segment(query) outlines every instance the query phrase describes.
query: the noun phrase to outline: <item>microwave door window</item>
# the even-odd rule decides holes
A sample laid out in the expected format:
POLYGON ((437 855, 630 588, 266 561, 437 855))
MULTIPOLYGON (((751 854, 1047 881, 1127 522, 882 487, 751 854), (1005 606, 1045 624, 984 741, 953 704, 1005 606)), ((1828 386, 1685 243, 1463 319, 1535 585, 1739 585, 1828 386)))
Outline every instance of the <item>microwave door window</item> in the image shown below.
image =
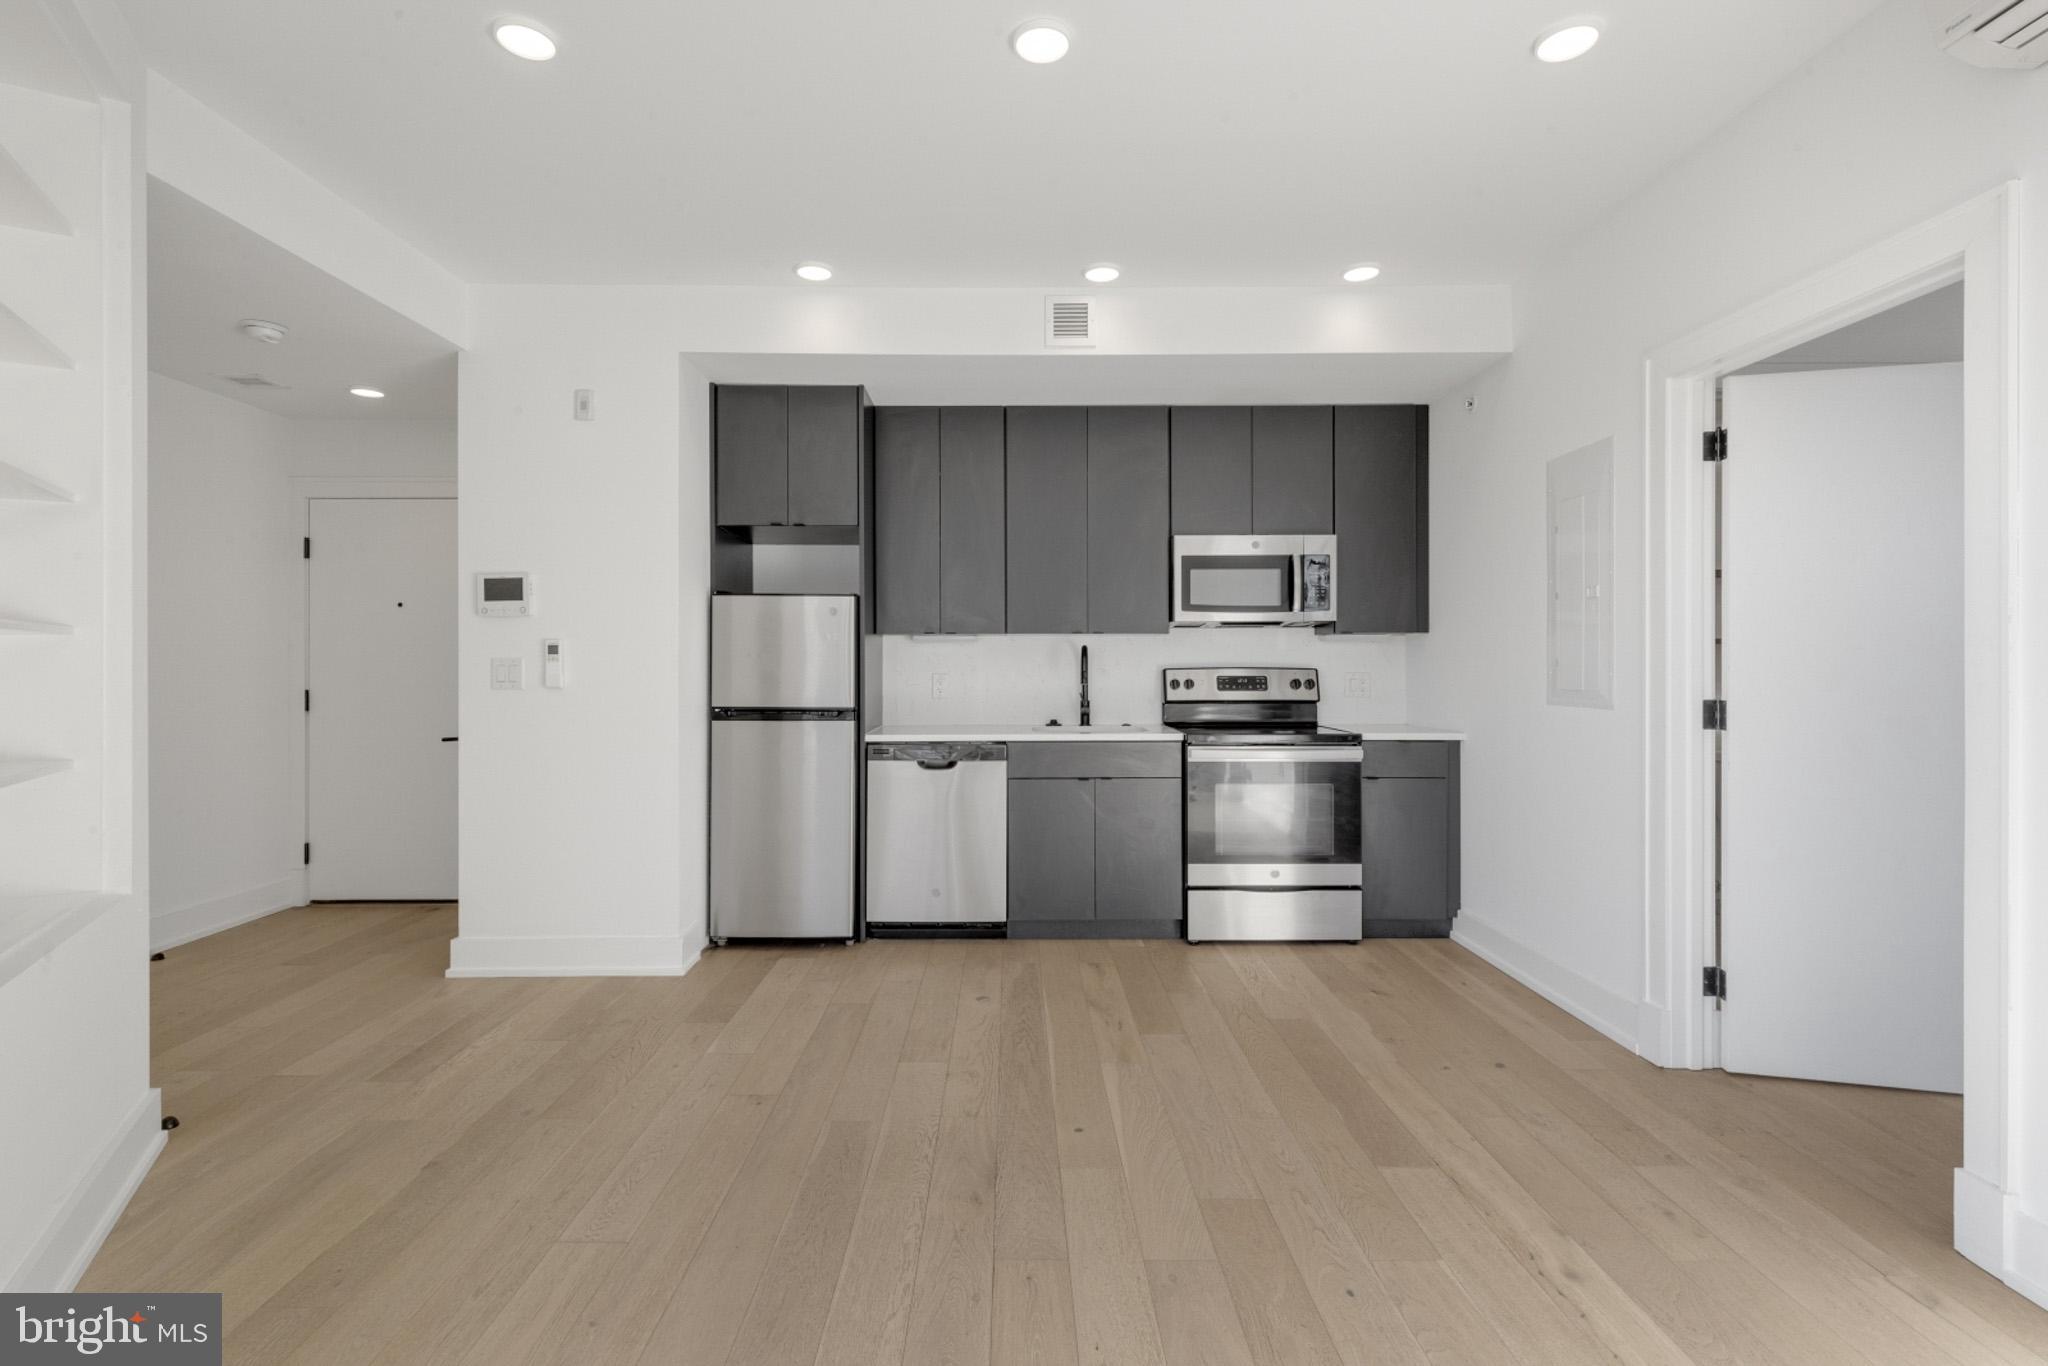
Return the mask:
POLYGON ((1183 559, 1183 600, 1189 609, 1207 612, 1285 612, 1292 608, 1292 564, 1288 556, 1202 556, 1183 559))

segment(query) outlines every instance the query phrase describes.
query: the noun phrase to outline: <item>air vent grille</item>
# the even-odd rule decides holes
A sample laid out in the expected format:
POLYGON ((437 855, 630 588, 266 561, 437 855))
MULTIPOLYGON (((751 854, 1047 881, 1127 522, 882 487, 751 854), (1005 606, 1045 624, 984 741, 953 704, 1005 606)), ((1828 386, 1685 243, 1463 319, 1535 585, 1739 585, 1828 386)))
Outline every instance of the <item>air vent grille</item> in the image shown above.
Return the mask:
POLYGON ((2048 0, 1925 0, 1946 48, 1954 55, 1975 65, 2018 69, 2048 65, 2048 0))
POLYGON ((282 389, 289 388, 260 375, 252 374, 230 375, 221 377, 227 382, 243 387, 253 388, 282 389))
POLYGON ((1092 298, 1085 296, 1053 296, 1046 299, 1045 329, 1045 345, 1049 347, 1091 347, 1095 345, 1093 329, 1092 298))

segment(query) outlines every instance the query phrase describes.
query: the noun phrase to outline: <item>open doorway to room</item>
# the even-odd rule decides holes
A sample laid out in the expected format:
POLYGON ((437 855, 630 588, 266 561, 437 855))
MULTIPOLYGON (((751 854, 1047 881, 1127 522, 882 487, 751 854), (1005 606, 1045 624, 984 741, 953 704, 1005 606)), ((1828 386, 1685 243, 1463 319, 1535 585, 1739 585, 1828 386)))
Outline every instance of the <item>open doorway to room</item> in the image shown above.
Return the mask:
POLYGON ((1721 438, 1714 449, 1719 631, 1715 632, 1718 898, 1715 903, 1721 1064, 1728 1071, 1960 1095, 1963 1088, 1963 599, 1964 297, 1959 281, 1733 372, 1719 383, 1721 438))
POLYGON ((154 179, 149 184, 151 881, 153 948, 165 948, 311 901, 436 903, 454 899, 456 809, 455 348, 445 340, 199 200, 154 179))

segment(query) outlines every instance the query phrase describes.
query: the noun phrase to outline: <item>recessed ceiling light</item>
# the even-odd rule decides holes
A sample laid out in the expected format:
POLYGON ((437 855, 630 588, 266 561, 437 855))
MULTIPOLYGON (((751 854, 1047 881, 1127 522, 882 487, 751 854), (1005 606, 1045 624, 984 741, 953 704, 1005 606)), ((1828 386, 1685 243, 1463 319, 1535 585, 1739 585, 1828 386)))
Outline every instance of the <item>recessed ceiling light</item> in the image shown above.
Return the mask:
POLYGON ((804 262, 794 267, 794 272, 800 279, 810 282, 823 282, 831 279, 834 273, 829 266, 818 262, 804 262))
POLYGON ((549 61, 557 55, 557 44, 553 37, 539 28, 524 22, 502 21, 493 26, 492 33, 499 45, 512 55, 531 61, 549 61))
POLYGON ((1012 48, 1021 59, 1034 64, 1046 64, 1060 61, 1070 50, 1070 37, 1063 29, 1049 21, 1040 20, 1027 23, 1014 31, 1010 40, 1012 48))
POLYGON ((1595 46, 1600 38, 1600 28, 1591 24, 1574 24, 1556 30, 1542 37, 1535 45, 1533 50, 1537 60, 1553 64, 1567 62, 1583 56, 1595 46))
POLYGON ((1373 264, 1359 264, 1345 270, 1342 274, 1342 279, 1349 283, 1363 283, 1377 278, 1381 273, 1381 267, 1373 264))
POLYGON ((348 392, 355 397, 367 399, 381 399, 387 396, 382 390, 366 387, 353 387, 348 392))
POLYGON ((1092 283, 1107 284, 1118 279, 1121 272, 1117 266, 1107 263, 1100 263, 1089 267, 1084 272, 1084 278, 1092 283))

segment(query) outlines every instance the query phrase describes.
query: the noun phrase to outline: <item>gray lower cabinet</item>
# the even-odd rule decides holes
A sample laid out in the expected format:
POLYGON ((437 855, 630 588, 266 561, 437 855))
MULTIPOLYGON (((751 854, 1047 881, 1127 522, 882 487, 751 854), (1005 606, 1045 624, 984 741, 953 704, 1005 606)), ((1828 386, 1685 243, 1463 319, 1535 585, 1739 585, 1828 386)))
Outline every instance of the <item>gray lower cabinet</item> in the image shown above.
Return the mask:
POLYGON ((1170 467, 1168 410, 1162 407, 1106 407, 1089 409, 1087 486, 1089 541, 1087 561, 1088 605, 1087 630, 1093 633, 1165 633, 1170 627, 1170 467))
POLYGON ((1449 934, 1459 901, 1459 746, 1449 742, 1373 742, 1367 743, 1361 812, 1364 929, 1367 937, 1441 937, 1449 934))
POLYGON ((1328 534, 1333 531, 1332 408, 1320 406, 1267 406, 1254 408, 1251 417, 1252 464, 1251 529, 1252 534, 1328 534))
POLYGON ((1411 405, 1345 406, 1334 410, 1335 529, 1339 544, 1337 632, 1346 633, 1419 633, 1428 629, 1427 464, 1427 407, 1411 405))
POLYGON ((1007 629, 1013 633, 1076 634, 1088 631, 1088 411, 1079 407, 1035 407, 1007 409, 1006 515, 1007 629))
POLYGON ((1007 929, 1011 937, 1178 937, 1182 916, 1182 793, 1177 745, 1059 743, 1011 745, 1008 827, 1009 900, 1007 929), (1092 770, 1148 776, 1068 776, 1092 770))

